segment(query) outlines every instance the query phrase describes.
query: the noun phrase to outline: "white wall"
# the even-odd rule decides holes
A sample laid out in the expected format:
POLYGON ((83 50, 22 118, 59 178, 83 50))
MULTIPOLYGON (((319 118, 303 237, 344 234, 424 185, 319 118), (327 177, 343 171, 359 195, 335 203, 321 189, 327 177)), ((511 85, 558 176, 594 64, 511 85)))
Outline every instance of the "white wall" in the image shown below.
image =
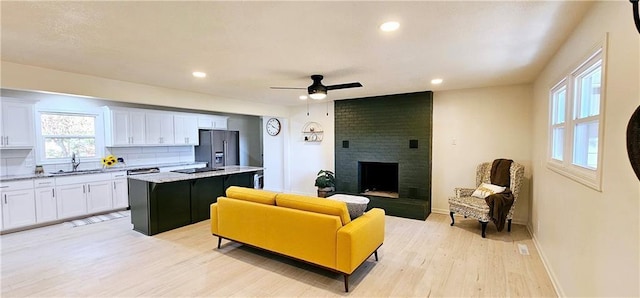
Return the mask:
POLYGON ((266 123, 271 117, 262 117, 263 150, 264 158, 264 184, 263 188, 270 191, 283 192, 289 189, 290 187, 288 180, 288 155, 289 151, 288 148, 289 123, 286 118, 278 118, 281 124, 281 131, 277 136, 272 136, 267 133, 264 127, 266 123))
POLYGON ((526 224, 529 212, 529 189, 531 174, 531 118, 530 111, 532 95, 530 84, 510 86, 435 92, 433 103, 432 200, 432 212, 449 213, 448 197, 453 196, 454 187, 475 187, 475 172, 478 164, 500 158, 512 159, 525 166, 525 177, 514 215, 514 222, 526 224))
POLYGON ((314 184, 318 171, 322 169, 334 171, 335 132, 334 125, 334 101, 315 103, 309 105, 309 115, 307 115, 307 105, 302 105, 291 108, 290 117, 290 156, 289 154, 291 192, 316 196, 317 194, 314 184), (307 122, 315 122, 321 125, 323 129, 323 138, 322 142, 305 142, 302 131, 307 122))
POLYGON ((540 252, 560 295, 573 297, 582 296, 608 297, 619 296, 640 297, 640 262, 639 258, 640 248, 640 185, 632 170, 627 156, 625 138, 627 121, 640 102, 640 59, 639 36, 634 26, 631 13, 631 6, 628 1, 606 2, 597 2, 588 13, 571 36, 554 56, 534 84, 533 151, 533 180, 531 229, 540 252), (550 88, 566 73, 588 54, 591 48, 604 37, 605 32, 609 32, 604 103, 604 135, 602 193, 594 190, 550 170, 545 165, 548 140, 548 93, 550 88))

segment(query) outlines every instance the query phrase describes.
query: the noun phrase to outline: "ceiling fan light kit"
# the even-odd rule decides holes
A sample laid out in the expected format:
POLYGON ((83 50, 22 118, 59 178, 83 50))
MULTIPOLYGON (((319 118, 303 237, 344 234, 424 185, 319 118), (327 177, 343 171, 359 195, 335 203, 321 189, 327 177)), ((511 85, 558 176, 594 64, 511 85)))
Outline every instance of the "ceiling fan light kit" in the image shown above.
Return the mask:
MULTIPOLYGON (((310 86, 306 87, 310 98, 317 100, 321 100, 327 97, 327 90, 333 90, 351 88, 362 87, 361 83, 357 82, 342 84, 332 85, 326 86, 322 84, 323 75, 314 74, 316 75, 310 75, 313 82, 310 86)), ((304 89, 297 87, 271 87, 271 89, 304 89)))

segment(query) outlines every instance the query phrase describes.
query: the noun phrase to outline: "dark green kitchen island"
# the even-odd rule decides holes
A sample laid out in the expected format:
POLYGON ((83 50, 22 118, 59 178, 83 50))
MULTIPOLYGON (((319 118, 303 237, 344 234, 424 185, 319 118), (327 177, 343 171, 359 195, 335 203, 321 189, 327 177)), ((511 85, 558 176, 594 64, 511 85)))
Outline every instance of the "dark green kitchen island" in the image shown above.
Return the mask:
POLYGON ((134 230, 147 235, 153 235, 201 221, 209 218, 210 205, 216 202, 218 197, 224 195, 226 189, 230 186, 236 186, 253 187, 255 173, 264 169, 259 167, 237 166, 228 166, 214 171, 189 174, 172 172, 158 173, 130 176, 128 180, 129 188, 129 201, 131 209, 131 220, 134 230))

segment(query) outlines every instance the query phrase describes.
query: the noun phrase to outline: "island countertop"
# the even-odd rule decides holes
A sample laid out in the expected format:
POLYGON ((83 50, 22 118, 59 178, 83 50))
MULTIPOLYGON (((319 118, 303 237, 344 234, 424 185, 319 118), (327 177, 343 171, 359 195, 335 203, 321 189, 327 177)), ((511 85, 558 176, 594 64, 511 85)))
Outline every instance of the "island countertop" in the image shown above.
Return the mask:
POLYGON ((183 173, 170 172, 146 174, 131 176, 127 178, 155 183, 164 183, 196 179, 209 177, 230 175, 234 174, 252 172, 263 170, 264 168, 260 167, 244 166, 227 166, 223 167, 220 167, 219 170, 189 174, 183 173))

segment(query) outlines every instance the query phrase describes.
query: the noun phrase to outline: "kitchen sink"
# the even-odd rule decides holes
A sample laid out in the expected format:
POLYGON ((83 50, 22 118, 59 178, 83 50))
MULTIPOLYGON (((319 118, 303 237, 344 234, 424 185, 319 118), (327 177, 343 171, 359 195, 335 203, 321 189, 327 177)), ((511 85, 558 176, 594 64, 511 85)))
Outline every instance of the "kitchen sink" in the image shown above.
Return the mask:
POLYGON ((86 170, 68 171, 64 171, 50 172, 51 175, 68 175, 85 174, 96 173, 100 173, 103 171, 100 169, 95 169, 91 170, 86 170))

